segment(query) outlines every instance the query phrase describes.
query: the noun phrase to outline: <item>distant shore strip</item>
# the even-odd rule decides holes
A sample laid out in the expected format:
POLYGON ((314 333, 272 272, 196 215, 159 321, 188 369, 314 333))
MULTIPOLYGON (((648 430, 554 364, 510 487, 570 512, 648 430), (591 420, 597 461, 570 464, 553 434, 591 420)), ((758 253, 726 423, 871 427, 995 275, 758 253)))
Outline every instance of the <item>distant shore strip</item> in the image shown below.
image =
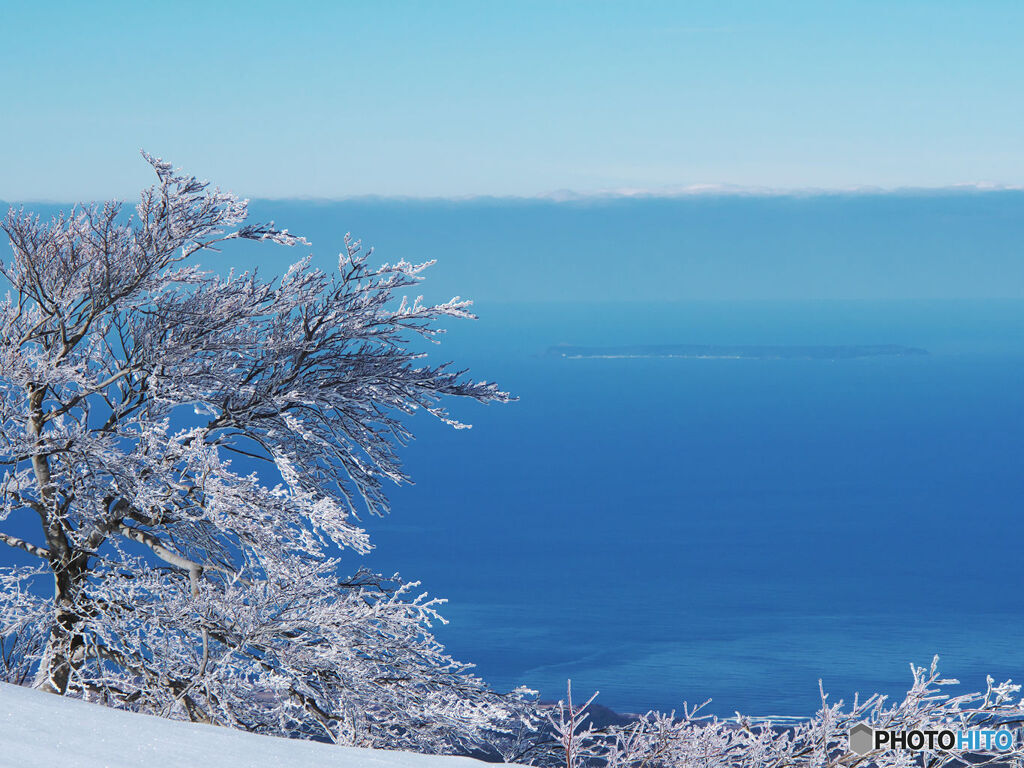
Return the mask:
POLYGON ((836 345, 822 346, 748 345, 738 346, 677 344, 679 345, 647 345, 596 347, 561 345, 549 347, 544 356, 568 359, 634 359, 657 358, 710 359, 818 359, 833 360, 872 357, 903 357, 927 355, 927 349, 898 345, 836 345))

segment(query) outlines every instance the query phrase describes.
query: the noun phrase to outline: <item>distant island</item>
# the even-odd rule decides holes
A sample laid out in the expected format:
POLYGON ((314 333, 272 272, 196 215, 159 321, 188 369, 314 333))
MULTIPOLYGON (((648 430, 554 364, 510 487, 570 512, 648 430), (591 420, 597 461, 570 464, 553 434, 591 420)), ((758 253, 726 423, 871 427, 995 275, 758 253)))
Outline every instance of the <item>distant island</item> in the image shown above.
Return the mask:
POLYGON ((676 344, 672 345, 639 345, 596 347, 561 345, 549 347, 545 356, 572 359, 605 358, 609 359, 638 358, 736 359, 823 359, 830 360, 872 357, 903 357, 929 354, 926 349, 896 345, 840 345, 818 346, 756 345, 708 345, 676 344))

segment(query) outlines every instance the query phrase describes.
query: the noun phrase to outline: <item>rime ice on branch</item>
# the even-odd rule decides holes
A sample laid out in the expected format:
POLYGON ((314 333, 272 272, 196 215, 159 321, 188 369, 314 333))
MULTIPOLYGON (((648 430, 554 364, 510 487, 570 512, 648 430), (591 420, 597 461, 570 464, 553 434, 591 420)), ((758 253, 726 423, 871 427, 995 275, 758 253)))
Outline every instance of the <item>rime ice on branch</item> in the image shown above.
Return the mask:
POLYGON ((1018 736, 1024 719, 1024 707, 1019 698, 1020 686, 1008 681, 998 684, 988 676, 984 692, 951 693, 949 689, 960 684, 958 680, 939 677, 937 655, 928 668, 911 664, 912 685, 901 700, 891 700, 878 693, 862 699, 856 694, 850 704, 830 700, 819 680, 820 708, 814 716, 791 724, 740 716, 726 720, 699 713, 709 702, 668 714, 652 711, 635 718, 632 723, 595 728, 588 710, 596 695, 581 706, 573 706, 571 684, 567 701, 561 701, 547 713, 550 727, 546 732, 515 743, 505 738, 502 753, 508 762, 563 768, 913 768, 963 768, 968 765, 1002 767, 1024 765, 1024 745, 1018 736), (1012 747, 1004 751, 870 748, 867 752, 851 752, 849 732, 861 723, 875 729, 907 733, 1004 728, 1019 733, 1012 747))
POLYGON ((447 396, 502 403, 512 398, 492 383, 472 381, 446 365, 432 367, 407 348, 410 337, 436 338, 439 317, 472 317, 464 300, 432 305, 395 301, 395 292, 418 283, 424 264, 373 265, 350 238, 333 276, 312 268, 308 257, 272 281, 249 273, 222 277, 200 269, 194 259, 228 240, 245 239, 292 245, 306 242, 272 224, 246 224, 246 203, 146 155, 158 178, 129 218, 116 203, 76 209, 48 223, 16 211, 3 222, 14 256, 0 267, 11 289, 0 309, 0 461, 3 465, 1 520, 28 515, 39 521, 38 535, 24 539, 0 532, 0 540, 38 559, 38 567, 7 569, 0 578, 3 637, 37 636, 36 686, 148 712, 281 734, 328 737, 346 743, 448 751, 476 743, 518 713, 519 696, 498 696, 445 653, 429 632, 439 602, 410 592, 415 586, 364 571, 343 578, 332 546, 364 553, 370 546, 357 514, 386 512, 385 481, 405 482, 395 449, 410 438, 402 416, 421 408, 457 427, 440 403, 447 396), (280 483, 270 488, 259 476, 233 471, 231 456, 262 458, 280 483), (53 578, 52 597, 25 587, 39 577, 53 578))

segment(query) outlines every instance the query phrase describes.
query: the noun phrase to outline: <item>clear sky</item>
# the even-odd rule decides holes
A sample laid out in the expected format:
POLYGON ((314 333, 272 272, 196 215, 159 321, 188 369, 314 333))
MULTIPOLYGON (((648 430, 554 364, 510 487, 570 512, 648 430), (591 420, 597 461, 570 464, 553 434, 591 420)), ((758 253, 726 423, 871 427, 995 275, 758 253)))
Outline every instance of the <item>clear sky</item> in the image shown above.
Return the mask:
POLYGON ((1024 3, 1014 2, 820 2, 489 2, 247 2, 4 2, 0 36, 0 67, 5 74, 0 139, 0 197, 8 201, 133 196, 151 179, 136 150, 141 147, 247 196, 287 196, 533 194, 631 189, 662 191, 704 183, 776 188, 942 186, 967 183, 1024 184, 1024 3))

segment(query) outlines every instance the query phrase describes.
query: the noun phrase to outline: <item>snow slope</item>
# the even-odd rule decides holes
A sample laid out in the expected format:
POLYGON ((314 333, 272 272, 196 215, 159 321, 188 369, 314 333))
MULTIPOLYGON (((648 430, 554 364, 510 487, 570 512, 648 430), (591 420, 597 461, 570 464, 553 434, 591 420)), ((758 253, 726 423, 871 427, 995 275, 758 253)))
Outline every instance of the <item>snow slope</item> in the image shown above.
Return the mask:
POLYGON ((251 734, 226 728, 176 721, 110 709, 106 707, 7 684, 0 684, 0 765, 4 768, 157 768, 253 768, 259 765, 280 768, 480 768, 486 764, 469 758, 438 756, 344 747, 251 734))

